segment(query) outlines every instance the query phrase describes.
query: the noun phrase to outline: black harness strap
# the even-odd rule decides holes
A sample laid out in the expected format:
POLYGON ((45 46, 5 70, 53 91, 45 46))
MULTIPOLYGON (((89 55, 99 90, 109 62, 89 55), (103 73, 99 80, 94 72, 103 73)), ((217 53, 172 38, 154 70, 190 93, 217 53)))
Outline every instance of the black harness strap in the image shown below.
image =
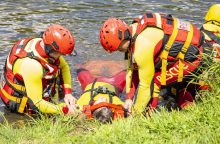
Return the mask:
MULTIPOLYGON (((93 95, 94 87, 95 84, 97 80, 97 78, 93 81, 92 86, 90 90, 90 100, 89 104, 91 105, 93 100, 95 99, 93 98, 97 95, 93 95)), ((88 89, 87 91, 89 91, 88 89)))
POLYGON ((219 38, 214 34, 211 32, 207 30, 205 30, 202 26, 201 30, 206 34, 214 41, 218 44, 220 45, 220 38, 219 38))
POLYGON ((131 49, 133 46, 135 42, 138 35, 136 32, 133 37, 130 37, 130 43, 128 48, 126 52, 125 53, 124 59, 127 60, 128 60, 131 49))
POLYGON ((90 100, 89 104, 92 105, 93 100, 94 102, 94 97, 98 95, 99 94, 108 94, 109 96, 109 103, 112 103, 113 101, 113 96, 117 96, 118 95, 114 92, 110 91, 105 87, 99 86, 98 88, 94 88, 95 84, 97 80, 96 78, 92 84, 91 89, 89 89, 83 92, 82 95, 85 93, 90 92, 90 100))

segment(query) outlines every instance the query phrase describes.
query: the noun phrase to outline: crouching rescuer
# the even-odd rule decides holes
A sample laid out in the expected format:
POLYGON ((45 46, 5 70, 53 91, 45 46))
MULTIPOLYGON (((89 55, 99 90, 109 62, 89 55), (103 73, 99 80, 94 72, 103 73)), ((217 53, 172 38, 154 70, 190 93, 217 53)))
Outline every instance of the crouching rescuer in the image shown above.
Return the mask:
POLYGON ((3 79, 1 83, 0 96, 3 101, 8 109, 12 112, 25 113, 34 113, 38 112, 50 114, 66 113, 71 114, 73 108, 75 104, 75 99, 72 95, 71 79, 70 70, 68 64, 62 55, 71 54, 74 48, 74 38, 70 31, 64 27, 60 25, 55 24, 48 27, 44 32, 42 38, 26 38, 22 39, 15 43, 10 52, 5 62, 4 72, 2 76, 3 79), (59 92, 55 90, 56 82, 58 78, 62 87, 64 95, 64 99, 65 103, 56 104, 52 102, 52 97, 59 92))
POLYGON ((156 108, 158 105, 158 101, 162 98, 161 91, 175 87, 175 100, 181 108, 194 101, 191 96, 185 96, 183 89, 191 79, 190 75, 193 73, 201 73, 197 68, 202 65, 202 55, 204 51, 203 46, 204 40, 204 36, 197 27, 189 22, 176 18, 171 15, 156 13, 148 13, 148 12, 133 20, 133 23, 129 26, 123 21, 117 18, 110 18, 104 22, 100 30, 100 43, 107 52, 111 53, 115 51, 124 52, 127 63, 126 86, 127 98, 125 104, 125 106, 130 113, 132 108, 132 113, 141 112, 145 112, 147 108, 148 110, 156 108))

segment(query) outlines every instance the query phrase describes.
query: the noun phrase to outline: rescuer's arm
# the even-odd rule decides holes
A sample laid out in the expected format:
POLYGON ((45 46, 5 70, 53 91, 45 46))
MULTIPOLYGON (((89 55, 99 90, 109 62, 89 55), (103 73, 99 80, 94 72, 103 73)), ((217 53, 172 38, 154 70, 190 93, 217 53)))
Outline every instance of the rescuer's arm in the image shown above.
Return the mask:
MULTIPOLYGON (((42 93, 43 88, 42 86, 43 68, 39 62, 33 59, 28 58, 24 58, 19 68, 19 72, 23 78, 26 89, 27 95, 28 97, 38 109, 40 112, 45 113, 55 114, 62 113, 62 108, 64 105, 64 103, 59 105, 56 105, 47 101, 43 100, 42 93)), ((16 66, 16 63, 15 64, 16 66)))
POLYGON ((77 99, 73 97, 72 94, 72 81, 71 76, 70 69, 68 64, 64 58, 65 57, 60 56, 59 61, 60 59, 60 62, 61 76, 63 84, 62 85, 64 92, 64 96, 65 94, 64 100, 68 107, 72 109, 73 108, 75 107, 76 100, 77 99))

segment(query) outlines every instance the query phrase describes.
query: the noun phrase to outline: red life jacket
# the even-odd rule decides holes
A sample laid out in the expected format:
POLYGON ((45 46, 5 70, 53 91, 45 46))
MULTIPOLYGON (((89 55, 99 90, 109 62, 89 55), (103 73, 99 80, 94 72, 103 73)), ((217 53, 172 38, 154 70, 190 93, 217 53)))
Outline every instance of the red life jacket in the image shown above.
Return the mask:
POLYGON ((159 86, 166 85, 175 81, 181 82, 183 78, 183 75, 186 75, 195 70, 200 63, 201 59, 201 54, 203 50, 201 46, 203 42, 203 36, 199 29, 191 23, 175 18, 170 15, 161 14, 157 13, 147 13, 135 19, 134 19, 133 23, 137 23, 137 28, 135 33, 132 39, 132 43, 133 47, 131 48, 130 65, 134 63, 132 60, 132 54, 135 49, 134 44, 136 39, 138 35, 148 27, 152 27, 157 28, 163 30, 164 34, 164 38, 156 44, 154 53, 155 73, 155 77, 154 82, 159 86), (169 70, 173 67, 176 69, 173 71, 171 70, 172 79, 169 79, 169 70), (188 59, 185 58, 188 57, 188 59))
MULTIPOLYGON (((6 60, 4 72, 4 80, 1 86, 0 93, 1 98, 2 98, 6 105, 8 105, 10 101, 13 101, 19 104, 18 113, 23 113, 25 107, 28 99, 25 87, 22 76, 18 74, 13 74, 13 66, 17 59, 28 57, 37 60, 43 66, 44 70, 43 78, 42 80, 43 90, 44 90, 49 87, 52 88, 55 84, 55 80, 58 75, 58 69, 59 61, 56 61, 54 65, 50 64, 47 60, 48 57, 43 49, 40 45, 40 41, 43 40, 39 38, 33 39, 29 38, 25 38, 18 41, 12 48, 6 60), (29 47, 26 45, 30 43, 29 47)), ((44 98, 47 99, 49 98, 44 98)))

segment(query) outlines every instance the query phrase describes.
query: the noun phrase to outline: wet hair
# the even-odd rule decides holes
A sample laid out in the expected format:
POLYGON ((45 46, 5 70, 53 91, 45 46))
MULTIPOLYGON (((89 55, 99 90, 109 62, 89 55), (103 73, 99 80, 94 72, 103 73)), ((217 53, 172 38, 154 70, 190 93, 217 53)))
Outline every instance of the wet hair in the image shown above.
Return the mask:
POLYGON ((111 123, 113 114, 112 110, 106 107, 102 107, 97 109, 93 112, 93 117, 102 123, 111 123))

